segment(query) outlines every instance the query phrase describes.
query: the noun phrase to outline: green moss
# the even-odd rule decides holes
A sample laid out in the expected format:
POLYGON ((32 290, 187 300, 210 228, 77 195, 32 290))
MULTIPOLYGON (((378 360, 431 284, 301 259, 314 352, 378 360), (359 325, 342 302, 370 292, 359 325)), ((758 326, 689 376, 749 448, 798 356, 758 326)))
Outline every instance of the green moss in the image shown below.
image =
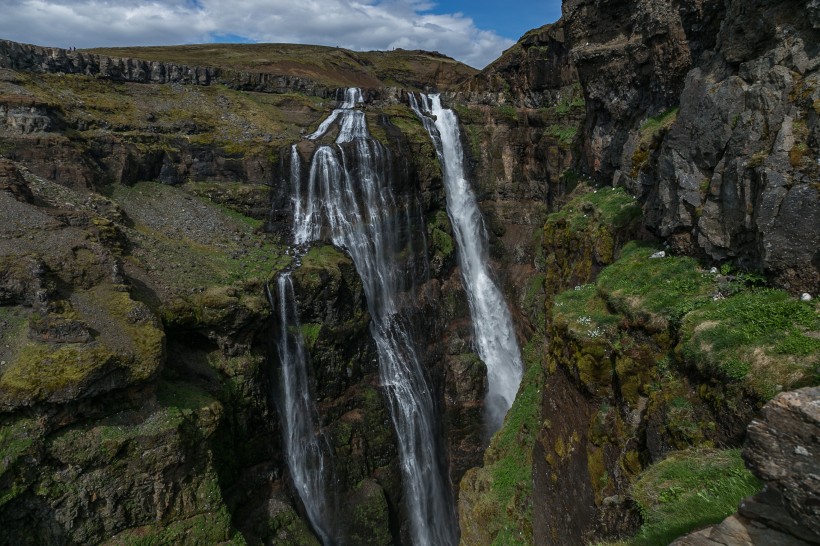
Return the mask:
POLYGON ((18 393, 32 400, 43 400, 51 394, 71 386, 79 385, 95 373, 104 369, 116 366, 119 361, 118 355, 107 348, 101 347, 88 348, 80 346, 65 346, 54 348, 46 345, 29 342, 22 347, 0 378, 0 388, 18 393))
POLYGON ((640 127, 640 138, 642 144, 648 143, 660 132, 668 129, 676 121, 679 111, 679 107, 674 107, 663 112, 657 116, 648 118, 640 127))
POLYGON ((187 545, 216 544, 227 546, 243 546, 247 544, 243 536, 232 528, 230 514, 226 507, 216 512, 198 514, 190 518, 142 527, 132 530, 124 531, 105 543, 111 546, 157 546, 171 544, 187 545))
POLYGON ((439 210, 434 213, 427 221, 427 228, 430 239, 431 250, 434 254, 438 254, 442 259, 446 259, 453 255, 455 248, 452 236, 452 229, 447 212, 439 210))
POLYGON ((168 435, 180 434, 191 435, 201 441, 201 434, 208 434, 214 431, 222 414, 222 407, 213 397, 189 384, 163 381, 159 385, 156 410, 146 416, 137 416, 125 413, 112 416, 93 423, 70 427, 49 438, 48 449, 51 456, 65 463, 84 465, 92 463, 107 464, 126 453, 130 456, 147 457, 143 452, 145 443, 152 443, 154 438, 162 437, 161 442, 169 442, 168 435))
POLYGON ((518 113, 515 107, 510 105, 500 105, 495 108, 495 113, 498 118, 504 121, 511 123, 517 122, 518 117, 518 113))
MULTIPOLYGON (((39 434, 35 419, 21 418, 0 425, 0 478, 15 465, 19 458, 25 454, 33 444, 35 439, 39 434)), ((4 503, 0 495, 0 506, 4 503)), ((11 500, 12 495, 5 500, 11 500)))
POLYGON ((302 265, 299 271, 300 276, 308 276, 326 270, 338 270, 345 265, 350 263, 346 254, 331 245, 314 245, 302 259, 302 265))
POLYGON ((685 533, 703 526, 719 522, 736 511, 739 503, 743 498, 760 491, 760 484, 743 465, 739 450, 691 450, 669 454, 666 459, 648 469, 634 485, 632 493, 641 510, 644 523, 637 536, 629 540, 628 544, 636 546, 667 544, 685 533))
POLYGON ((322 327, 322 323, 306 323, 301 325, 301 334, 305 344, 306 348, 311 349, 315 344, 320 334, 322 327))
POLYGON ((574 125, 569 126, 565 126, 554 124, 546 130, 548 135, 558 140, 560 144, 566 146, 572 143, 577 135, 578 127, 574 125))

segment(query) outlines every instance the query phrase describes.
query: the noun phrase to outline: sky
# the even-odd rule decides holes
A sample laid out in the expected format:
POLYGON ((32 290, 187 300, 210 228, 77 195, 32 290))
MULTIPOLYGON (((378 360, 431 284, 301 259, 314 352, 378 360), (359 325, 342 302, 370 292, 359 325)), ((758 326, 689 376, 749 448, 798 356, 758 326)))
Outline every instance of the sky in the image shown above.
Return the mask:
POLYGON ((0 0, 0 38, 46 46, 85 48, 89 47, 185 44, 219 42, 254 42, 299 43, 338 46, 354 50, 421 49, 439 51, 477 68, 482 68, 498 56, 528 30, 556 20, 560 17, 560 0, 438 0, 39 0, 0 0))

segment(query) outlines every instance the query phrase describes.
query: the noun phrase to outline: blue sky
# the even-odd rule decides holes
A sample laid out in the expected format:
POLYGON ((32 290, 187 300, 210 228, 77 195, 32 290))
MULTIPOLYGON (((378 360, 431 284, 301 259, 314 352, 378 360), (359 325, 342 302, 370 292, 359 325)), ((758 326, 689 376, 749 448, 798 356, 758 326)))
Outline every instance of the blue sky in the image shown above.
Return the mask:
POLYGON ((472 19, 478 28, 496 31, 500 36, 515 40, 521 37, 527 31, 555 21, 561 16, 561 0, 513 0, 499 1, 477 0, 471 1, 463 0, 437 1, 437 6, 430 11, 434 13, 446 13, 461 12, 472 19))
POLYGON ((454 0, 436 2, 431 0, 0 0, 0 38, 48 46, 71 47, 162 45, 220 42, 266 42, 318 44, 343 47, 355 50, 420 49, 439 51, 480 69, 496 58, 526 31, 557 19, 560 15, 560 0, 525 1, 507 0, 502 2, 454 0))

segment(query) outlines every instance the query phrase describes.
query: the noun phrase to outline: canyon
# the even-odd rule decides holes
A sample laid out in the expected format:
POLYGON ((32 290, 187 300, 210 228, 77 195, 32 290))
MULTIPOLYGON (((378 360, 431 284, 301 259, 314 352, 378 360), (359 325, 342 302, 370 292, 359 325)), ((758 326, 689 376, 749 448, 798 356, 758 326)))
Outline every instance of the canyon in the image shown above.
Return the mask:
POLYGON ((820 445, 820 4, 815 0, 565 0, 561 20, 529 32, 481 72, 436 53, 417 51, 363 52, 287 44, 209 45, 71 51, 0 41, 0 544, 539 544, 820 544, 820 445))

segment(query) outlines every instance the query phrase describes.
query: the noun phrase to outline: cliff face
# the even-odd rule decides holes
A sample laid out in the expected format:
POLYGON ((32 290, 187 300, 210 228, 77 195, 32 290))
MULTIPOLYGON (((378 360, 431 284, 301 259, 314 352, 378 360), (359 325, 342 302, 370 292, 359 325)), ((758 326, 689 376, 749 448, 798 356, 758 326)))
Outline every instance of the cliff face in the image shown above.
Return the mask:
MULTIPOLYGON (((818 156, 814 102, 818 39, 813 2, 567 2, 560 23, 527 34, 520 44, 463 86, 466 105, 485 104, 484 128, 500 122, 504 104, 516 105, 519 122, 530 130, 529 143, 550 132, 552 127, 521 115, 534 105, 556 108, 565 94, 546 92, 533 64, 567 76, 565 91, 576 76, 584 110, 572 118, 579 137, 544 145, 559 162, 537 161, 547 172, 546 201, 551 211, 533 251, 517 247, 524 262, 534 265, 509 285, 530 286, 529 297, 517 298, 528 346, 542 372, 530 368, 508 422, 486 452, 483 467, 468 473, 462 483, 460 511, 464 543, 576 544, 637 534, 636 543, 667 543, 677 536, 662 525, 686 525, 659 511, 654 473, 701 459, 705 475, 726 463, 741 467, 736 451, 726 454, 709 450, 716 445, 739 447, 749 420, 777 391, 814 383, 809 370, 817 363, 816 306, 801 307, 784 293, 756 296, 748 271, 764 272, 775 285, 793 293, 818 291, 816 160, 818 156), (784 304, 806 319, 805 347, 792 351, 775 340, 743 335, 745 347, 728 343, 729 332, 711 321, 730 316, 741 302, 758 317, 784 304), (631 238, 654 240, 666 242, 666 254, 695 256, 708 265, 725 265, 713 279, 693 261, 655 262, 648 257, 656 251, 625 244, 631 238), (600 187, 567 203, 567 196, 586 175, 605 185, 620 186, 620 197, 606 197, 600 187), (510 467, 521 470, 519 485, 509 489, 505 473, 510 467), (542 318, 525 312, 533 302, 542 302, 547 311, 542 318), (506 452, 502 442, 512 443, 523 457, 506 452), (549 43, 549 52, 531 46, 538 39, 549 43), (662 292, 676 295, 666 302, 652 300, 662 292), (803 370, 799 379, 785 371, 793 366, 803 370)), ((491 136, 473 150, 478 188, 506 188, 485 203, 490 219, 505 200, 534 201, 521 181, 531 180, 526 169, 539 147, 519 147, 520 176, 489 175, 496 139, 491 136)), ((516 255, 508 235, 512 222, 501 221, 499 255, 516 255)), ((744 495, 757 487, 747 472, 742 478, 744 495)), ((469 133, 472 112, 466 108, 459 114, 469 133)), ((503 268, 505 277, 525 271, 515 265, 503 268)), ((543 209, 530 216, 532 225, 543 217, 543 209)), ((727 503, 734 509, 740 496, 727 503)))
POLYGON ((565 2, 564 17, 572 60, 577 68, 587 103, 584 149, 585 166, 597 180, 625 186, 643 202, 647 226, 677 250, 719 262, 732 261, 746 268, 762 271, 793 292, 818 292, 817 244, 818 240, 817 147, 817 100, 818 29, 812 15, 816 9, 811 2, 617 2, 593 3, 565 2))

